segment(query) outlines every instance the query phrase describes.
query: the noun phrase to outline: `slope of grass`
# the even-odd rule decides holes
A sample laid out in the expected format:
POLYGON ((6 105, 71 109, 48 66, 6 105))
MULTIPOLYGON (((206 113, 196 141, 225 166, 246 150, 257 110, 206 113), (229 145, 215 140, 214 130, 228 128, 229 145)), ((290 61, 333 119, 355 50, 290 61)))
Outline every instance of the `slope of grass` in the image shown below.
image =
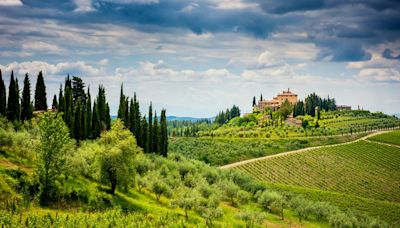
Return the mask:
POLYGON ((328 137, 307 138, 289 139, 268 139, 246 138, 241 139, 221 138, 172 138, 169 143, 169 150, 181 154, 186 157, 203 161, 210 164, 219 166, 248 159, 270 155, 279 153, 313 146, 328 145, 351 141, 366 135, 364 132, 362 134, 328 137))
POLYGON ((397 145, 400 145, 400 130, 395 130, 397 131, 393 131, 386 133, 374 136, 368 139, 371 140, 386 143, 397 145))
POLYGON ((289 194, 301 194, 306 198, 310 200, 317 201, 329 202, 331 204, 336 206, 345 211, 352 210, 356 210, 364 212, 370 215, 388 222, 388 223, 393 224, 393 227, 400 227, 400 220, 399 216, 400 212, 400 205, 399 203, 377 200, 346 194, 303 187, 279 184, 275 183, 268 183, 269 188, 281 191, 285 191, 289 194))
POLYGON ((237 168, 250 174, 254 177, 263 181, 321 189, 349 194, 381 200, 400 202, 400 148, 396 148, 363 141, 350 144, 318 149, 310 151, 253 162, 237 167, 237 168))

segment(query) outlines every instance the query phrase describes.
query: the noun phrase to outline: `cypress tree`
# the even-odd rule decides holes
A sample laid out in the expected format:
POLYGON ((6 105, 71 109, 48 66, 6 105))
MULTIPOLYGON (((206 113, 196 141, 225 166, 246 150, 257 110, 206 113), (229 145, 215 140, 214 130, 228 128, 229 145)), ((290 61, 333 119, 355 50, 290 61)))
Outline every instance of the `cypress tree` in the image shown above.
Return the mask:
POLYGON ((93 109, 92 124, 92 138, 98 138, 100 136, 101 128, 100 119, 98 111, 98 106, 96 101, 94 101, 93 109))
POLYGON ((117 117, 123 121, 124 121, 125 115, 125 109, 126 111, 125 105, 126 105, 125 101, 125 97, 123 91, 123 84, 121 84, 120 95, 120 99, 119 104, 118 113, 117 117))
POLYGON ((84 89, 85 85, 80 77, 74 76, 72 78, 72 88, 73 104, 77 104, 75 103, 79 100, 81 100, 81 106, 86 100, 86 95, 84 89))
POLYGON ((126 128, 130 129, 128 128, 130 127, 129 114, 129 100, 127 96, 125 100, 125 104, 124 107, 125 105, 124 117, 124 121, 126 128))
POLYGON ((81 119, 81 101, 78 99, 75 106, 74 113, 73 129, 72 134, 74 138, 78 140, 82 138, 81 119))
POLYGON ((85 122, 86 124, 85 129, 86 133, 85 134, 87 139, 92 137, 91 133, 92 131, 92 115, 91 100, 90 89, 88 86, 87 97, 86 106, 85 119, 86 117, 85 122))
POLYGON ((154 152, 152 151, 153 147, 153 127, 152 120, 153 116, 152 109, 152 103, 150 103, 149 110, 148 116, 149 114, 148 121, 148 133, 147 142, 148 146, 147 146, 149 151, 154 152))
POLYGON ((153 131, 152 148, 152 152, 157 153, 159 153, 159 149, 160 143, 159 139, 160 139, 158 122, 157 113, 155 112, 153 124, 153 131))
POLYGON ((134 119, 135 125, 134 123, 135 128, 134 129, 134 133, 138 140, 140 141, 143 136, 143 134, 141 130, 141 117, 139 101, 136 98, 136 93, 134 93, 134 115, 135 121, 134 119))
MULTIPOLYGON (((63 94, 62 85, 60 84, 59 94, 58 111, 61 112, 65 112, 65 98, 63 94)), ((65 121, 65 116, 64 119, 65 121)))
POLYGON ((145 153, 147 153, 149 152, 148 141, 148 124, 146 118, 146 116, 144 116, 141 121, 141 140, 142 144, 141 146, 143 149, 145 153))
POLYGON ((106 125, 106 130, 109 130, 111 127, 111 118, 109 105, 110 104, 106 103, 106 117, 105 121, 106 125))
POLYGON ((7 110, 7 119, 11 121, 11 122, 17 119, 17 112, 18 106, 17 104, 18 100, 16 90, 16 81, 15 81, 13 72, 12 70, 11 75, 9 87, 9 90, 7 110))
POLYGON ((253 100, 252 107, 256 106, 256 99, 254 95, 253 100))
POLYGON ((54 94, 52 104, 52 109, 54 109, 58 110, 58 105, 59 107, 57 98, 56 94, 54 94))
POLYGON ((7 111, 6 94, 6 90, 3 78, 2 77, 2 73, 0 68, 0 116, 6 116, 7 111))
POLYGON ((46 89, 42 73, 42 71, 40 71, 37 79, 35 91, 35 110, 42 110, 46 111, 47 109, 47 102, 46 93, 46 89))
POLYGON ((24 84, 22 97, 21 104, 21 119, 22 121, 26 120, 30 120, 32 117, 32 108, 30 96, 30 83, 28 74, 25 75, 24 84))
POLYGON ((16 97, 17 98, 16 101, 17 101, 16 104, 16 119, 19 121, 21 118, 21 110, 20 97, 20 93, 18 80, 16 77, 15 81, 16 91, 15 89, 16 97))
POLYGON ((129 111, 129 123, 130 121, 129 129, 134 135, 136 139, 136 140, 138 144, 138 141, 137 136, 136 136, 134 131, 135 127, 135 111, 134 109, 135 107, 133 99, 131 98, 130 102, 129 111))
POLYGON ((66 82, 64 92, 65 90, 65 121, 70 130, 72 130, 73 126, 72 121, 73 123, 73 112, 74 110, 73 105, 72 88, 70 87, 70 83, 67 82, 70 82, 69 77, 66 82))
POLYGON ((160 125, 160 153, 165 157, 167 157, 168 149, 168 139, 166 115, 166 111, 164 108, 161 112, 160 125))

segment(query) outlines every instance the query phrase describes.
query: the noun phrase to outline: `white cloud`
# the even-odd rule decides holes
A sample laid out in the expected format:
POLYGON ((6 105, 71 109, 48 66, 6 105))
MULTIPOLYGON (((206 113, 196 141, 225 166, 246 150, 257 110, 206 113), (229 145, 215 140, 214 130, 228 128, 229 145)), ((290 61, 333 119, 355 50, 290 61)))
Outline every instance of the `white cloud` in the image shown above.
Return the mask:
POLYGON ((22 49, 30 51, 41 52, 48 52, 61 54, 59 53, 62 51, 64 50, 58 46, 54 44, 48 43, 41 41, 29 41, 22 44, 22 49))
POLYGON ((198 3, 194 3, 192 2, 188 4, 188 5, 181 9, 181 11, 187 13, 191 13, 194 9, 198 7, 199 5, 198 3))
POLYGON ((22 6, 23 4, 21 0, 1 0, 0 2, 0 6, 22 6))
POLYGON ((242 9, 257 9, 258 5, 257 3, 253 3, 245 2, 241 0, 212 0, 213 4, 214 3, 216 8, 221 9, 227 10, 242 9))
POLYGON ((399 83, 400 81, 400 74, 398 70, 391 68, 383 69, 369 68, 367 69, 362 69, 356 76, 357 79, 364 81, 380 82, 387 83, 399 83))
POLYGON ((92 5, 92 0, 74 0, 76 7, 74 11, 82 13, 91 12, 95 10, 92 5))
POLYGON ((53 76, 58 76, 60 75, 65 76, 68 74, 82 76, 97 76, 104 75, 104 69, 100 68, 96 68, 88 64, 84 61, 70 62, 63 62, 55 64, 51 64, 46 62, 40 61, 32 61, 30 62, 13 62, 4 66, 0 65, 0 67, 4 69, 9 72, 13 69, 15 73, 22 75, 26 73, 35 74, 41 71, 46 75, 53 76))
POLYGON ((109 60, 105 58, 105 59, 100 60, 98 63, 100 66, 105 66, 109 64, 109 60))
POLYGON ((373 53, 373 54, 371 59, 367 61, 353 62, 349 62, 347 66, 349 68, 357 69, 370 68, 390 68, 395 67, 399 65, 399 61, 398 60, 394 60, 383 58, 381 54, 379 53, 373 53))

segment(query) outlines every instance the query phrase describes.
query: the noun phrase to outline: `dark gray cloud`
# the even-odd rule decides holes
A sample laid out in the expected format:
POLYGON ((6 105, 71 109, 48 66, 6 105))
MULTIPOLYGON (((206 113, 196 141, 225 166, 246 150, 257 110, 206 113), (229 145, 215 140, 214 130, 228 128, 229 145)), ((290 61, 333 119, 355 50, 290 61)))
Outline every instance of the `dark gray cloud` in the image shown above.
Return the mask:
MULTIPOLYGON (((185 0, 160 0, 151 4, 141 4, 136 1, 126 1, 92 0, 88 12, 76 12, 77 6, 74 0, 24 0, 22 7, 0 7, 0 15, 11 18, 26 19, 37 21, 40 27, 40 20, 54 20, 62 24, 67 24, 84 28, 99 24, 114 24, 129 27, 149 33, 156 32, 164 32, 179 36, 180 31, 189 30, 197 34, 209 32, 214 33, 224 32, 249 34, 259 39, 268 39, 273 33, 307 33, 309 38, 301 40, 293 40, 297 42, 312 42, 322 49, 317 59, 324 59, 329 55, 331 61, 355 61, 368 60, 371 55, 365 51, 366 47, 385 42, 392 42, 398 40, 400 36, 400 5, 398 0, 363 1, 359 0, 264 0, 241 0, 245 3, 257 4, 259 8, 243 7, 229 9, 216 7, 218 2, 213 0, 195 0, 189 2, 185 0), (189 10, 185 10, 189 5, 193 6, 189 10)), ((0 28, 3 34, 11 36, 24 36, 24 34, 15 34, 0 28)), ((25 35, 41 37, 40 33, 31 33, 25 35)), ((8 22, 0 22, 1 25, 8 22)))
POLYGON ((385 49, 382 54, 382 57, 389 59, 400 59, 400 54, 396 56, 397 55, 394 55, 392 51, 389 49, 385 49))

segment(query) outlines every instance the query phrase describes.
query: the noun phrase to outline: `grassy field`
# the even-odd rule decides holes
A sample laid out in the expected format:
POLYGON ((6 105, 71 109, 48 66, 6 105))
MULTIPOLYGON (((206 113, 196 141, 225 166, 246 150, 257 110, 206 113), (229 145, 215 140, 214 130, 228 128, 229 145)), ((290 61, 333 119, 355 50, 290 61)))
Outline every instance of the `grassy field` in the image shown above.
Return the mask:
POLYGON ((397 145, 400 145, 400 130, 396 130, 396 131, 389 132, 384 134, 377 135, 370 138, 368 139, 371 140, 386 143, 397 145))
POLYGON ((210 164, 219 166, 248 159, 270 155, 292 150, 294 150, 314 146, 327 145, 351 141, 366 135, 365 133, 360 134, 330 137, 303 138, 293 139, 271 139, 249 138, 238 139, 226 138, 194 138, 184 137, 171 138, 169 145, 169 150, 183 155, 186 157, 203 161, 210 164))
POLYGON ((374 214, 391 222, 399 223, 400 203, 400 148, 383 145, 367 141, 360 141, 351 144, 322 148, 300 153, 292 154, 254 162, 242 165, 234 168, 241 170, 262 181, 269 183, 276 183, 279 188, 295 189, 300 186, 299 191, 315 199, 328 201, 343 208, 352 209, 362 209, 370 214, 374 214))

